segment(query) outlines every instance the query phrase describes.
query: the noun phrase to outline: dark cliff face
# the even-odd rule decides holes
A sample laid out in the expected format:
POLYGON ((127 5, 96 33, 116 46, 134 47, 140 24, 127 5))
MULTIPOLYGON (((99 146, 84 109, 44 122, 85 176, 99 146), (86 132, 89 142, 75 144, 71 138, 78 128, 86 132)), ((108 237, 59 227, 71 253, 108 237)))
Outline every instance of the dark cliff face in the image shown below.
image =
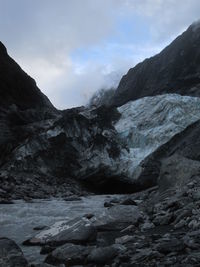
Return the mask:
POLYGON ((167 93, 177 93, 183 95, 200 96, 200 29, 199 25, 191 25, 183 34, 178 37, 167 47, 160 53, 155 56, 145 60, 129 70, 127 74, 122 78, 114 96, 112 103, 113 105, 118 106, 122 105, 131 100, 134 100, 146 96, 150 96, 167 93))
POLYGON ((4 45, 0 41, 0 150, 1 154, 0 159, 0 165, 4 162, 8 154, 20 144, 24 140, 32 135, 40 127, 34 124, 44 120, 51 119, 57 116, 59 112, 56 110, 48 99, 38 88, 35 81, 23 71, 20 67, 8 54, 4 45))
POLYGON ((162 190, 164 190, 169 187, 177 186, 181 188, 189 181, 192 180, 199 179, 200 171, 200 119, 198 121, 190 125, 184 130, 176 135, 166 143, 160 147, 148 157, 143 161, 142 166, 143 170, 140 175, 140 179, 141 183, 147 177, 157 180, 159 185, 162 190))
POLYGON ((4 45, 0 41, 0 107, 8 107, 13 104, 17 106, 21 110, 29 109, 34 108, 48 109, 53 110, 53 106, 46 96, 43 94, 41 92, 38 88, 35 81, 23 71, 17 63, 11 58, 10 58, 4 45))

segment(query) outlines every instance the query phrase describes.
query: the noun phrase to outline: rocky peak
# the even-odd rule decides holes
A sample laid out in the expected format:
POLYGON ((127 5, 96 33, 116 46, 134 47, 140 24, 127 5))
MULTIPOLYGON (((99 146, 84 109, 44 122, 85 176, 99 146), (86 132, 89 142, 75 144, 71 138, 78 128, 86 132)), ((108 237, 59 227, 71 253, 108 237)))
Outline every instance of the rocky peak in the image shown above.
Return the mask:
POLYGON ((0 55, 7 55, 7 50, 3 43, 0 41, 0 55))
POLYGON ((53 106, 46 96, 41 92, 37 86, 35 81, 21 69, 19 65, 8 55, 5 47, 0 41, 0 74, 1 72, 0 81, 0 107, 7 107, 14 104, 21 110, 24 110, 32 108, 37 108, 55 110, 53 106))
POLYGON ((146 96, 150 96, 167 93, 176 93, 184 95, 200 96, 200 31, 199 22, 190 26, 183 34, 179 36, 159 54, 155 56, 145 60, 129 70, 127 74, 122 78, 111 103, 116 106, 122 105, 131 100, 134 100, 146 96))

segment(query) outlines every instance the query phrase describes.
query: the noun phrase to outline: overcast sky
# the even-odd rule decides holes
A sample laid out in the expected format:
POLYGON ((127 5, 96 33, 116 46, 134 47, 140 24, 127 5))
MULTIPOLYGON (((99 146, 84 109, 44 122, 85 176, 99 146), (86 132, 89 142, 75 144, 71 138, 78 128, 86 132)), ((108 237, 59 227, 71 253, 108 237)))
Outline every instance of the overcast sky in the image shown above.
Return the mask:
POLYGON ((6 46, 11 56, 20 64, 23 69, 35 79, 39 87, 50 99, 57 108, 67 108, 86 104, 92 93, 103 87, 116 86, 121 76, 137 63, 145 58, 156 54, 192 23, 200 18, 200 0, 194 0, 0 0, 0 26, 1 40, 6 46))

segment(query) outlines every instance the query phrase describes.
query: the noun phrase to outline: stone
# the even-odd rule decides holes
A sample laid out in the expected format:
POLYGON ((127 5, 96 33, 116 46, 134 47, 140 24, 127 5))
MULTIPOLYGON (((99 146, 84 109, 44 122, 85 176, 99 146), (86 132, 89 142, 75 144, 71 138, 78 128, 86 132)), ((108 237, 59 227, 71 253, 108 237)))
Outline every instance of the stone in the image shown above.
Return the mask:
POLYGON ((0 197, 0 204, 14 204, 14 202, 13 201, 9 199, 3 198, 0 197))
POLYGON ((179 252, 184 250, 185 246, 183 242, 183 241, 176 239, 168 239, 170 240, 163 241, 161 240, 159 244, 156 247, 156 248, 160 253, 167 254, 174 252, 179 252))
POLYGON ((23 244, 26 245, 47 245, 56 246, 61 245, 66 243, 85 244, 96 240, 96 238, 97 232, 95 228, 87 218, 83 217, 79 218, 76 218, 72 220, 68 221, 64 221, 58 222, 53 225, 46 230, 40 232, 30 239, 25 241, 23 244))
POLYGON ((38 231, 46 229, 48 229, 48 226, 44 225, 41 225, 34 227, 33 230, 38 231))
POLYGON ((118 244, 125 244, 129 242, 133 242, 135 239, 135 237, 134 236, 126 235, 115 239, 115 243, 118 244))
POLYGON ((81 201, 82 200, 81 197, 75 196, 68 196, 70 197, 65 197, 64 200, 67 201, 81 201))
POLYGON ((14 241, 11 240, 7 238, 0 238, 0 266, 3 267, 28 267, 28 263, 24 256, 22 251, 21 250, 14 241))
POLYGON ((129 198, 128 198, 124 200, 119 204, 124 205, 133 205, 137 206, 137 204, 133 199, 129 198))
MULTIPOLYGON (((46 263, 42 263, 40 264, 31 264, 31 266, 29 267, 52 267, 54 266, 46 263)), ((59 265, 58 267, 65 267, 63 264, 63 266, 59 265)))
POLYGON ((194 218, 196 219, 192 219, 188 225, 188 227, 192 229, 193 230, 195 230, 200 229, 200 222, 198 218, 194 218))
POLYGON ((154 223, 146 221, 145 223, 141 225, 141 231, 144 232, 155 227, 154 223))
POLYGON ((173 213, 166 213, 159 215, 160 214, 156 215, 157 216, 153 219, 153 223, 156 225, 169 225, 172 221, 173 217, 173 213))
POLYGON ((142 215, 137 206, 128 206, 120 205, 116 205, 106 210, 103 214, 98 216, 91 219, 92 222, 93 220, 93 225, 99 230, 121 230, 133 223, 135 226, 142 219, 142 215))
POLYGON ((70 244, 66 244, 59 247, 49 254, 45 260, 45 262, 55 265, 60 264, 64 264, 68 266, 85 263, 86 259, 88 255, 92 249, 92 247, 90 247, 78 245, 70 244))
POLYGON ((111 246, 95 248, 92 250, 88 256, 87 261, 96 264, 103 264, 111 262, 119 253, 124 251, 126 250, 124 246, 120 245, 113 245, 111 246))

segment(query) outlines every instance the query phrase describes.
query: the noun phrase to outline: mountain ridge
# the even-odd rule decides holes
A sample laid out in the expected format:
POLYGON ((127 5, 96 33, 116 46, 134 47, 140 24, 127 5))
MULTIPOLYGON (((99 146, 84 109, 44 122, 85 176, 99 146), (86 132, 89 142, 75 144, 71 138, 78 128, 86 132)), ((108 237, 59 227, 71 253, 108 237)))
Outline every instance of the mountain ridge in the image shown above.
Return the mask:
POLYGON ((200 96, 200 52, 199 48, 200 44, 200 28, 193 25, 191 26, 158 54, 145 60, 129 70, 122 78, 111 102, 112 105, 117 106, 122 105, 131 100, 135 100, 141 97, 167 93, 177 93, 183 95, 200 96))

